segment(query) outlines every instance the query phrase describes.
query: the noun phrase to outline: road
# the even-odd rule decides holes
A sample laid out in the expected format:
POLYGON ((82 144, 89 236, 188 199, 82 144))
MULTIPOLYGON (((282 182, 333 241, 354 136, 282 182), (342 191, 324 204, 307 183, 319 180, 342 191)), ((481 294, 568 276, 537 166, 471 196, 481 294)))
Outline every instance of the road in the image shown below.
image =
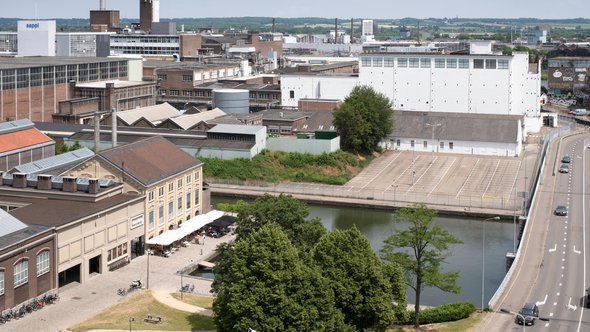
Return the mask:
MULTIPOLYGON (((557 142, 552 145, 537 195, 536 209, 530 213, 530 232, 521 244, 522 256, 514 276, 494 309, 507 309, 516 313, 525 302, 535 302, 539 307, 541 317, 549 318, 549 321, 538 321, 534 327, 526 329, 532 331, 590 331, 590 314, 583 307, 583 298, 590 283, 588 277, 586 248, 590 248, 590 237, 586 236, 587 210, 590 206, 590 200, 586 195, 590 179, 590 173, 587 167, 590 163, 590 136, 583 134, 576 134, 562 140, 560 148, 557 154, 557 142), (560 159, 565 154, 572 156, 571 169, 567 174, 559 173, 560 159), (553 212, 557 205, 566 205, 569 212, 567 216, 556 216, 553 212)), ((481 331, 519 331, 523 328, 514 323, 514 316, 497 311, 488 315, 477 329, 481 331)))

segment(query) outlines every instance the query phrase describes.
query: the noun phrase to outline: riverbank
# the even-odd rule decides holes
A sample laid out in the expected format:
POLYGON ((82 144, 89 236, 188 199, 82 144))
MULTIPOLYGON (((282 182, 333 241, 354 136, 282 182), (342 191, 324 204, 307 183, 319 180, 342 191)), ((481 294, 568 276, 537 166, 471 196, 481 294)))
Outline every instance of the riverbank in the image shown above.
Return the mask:
MULTIPOLYGON (((405 202, 388 200, 370 199, 331 196, 302 194, 300 188, 296 188, 301 184, 281 184, 280 191, 276 190, 276 187, 262 187, 244 186, 210 183, 210 189, 212 194, 222 196, 240 198, 255 198, 265 194, 278 195, 282 193, 291 195, 298 199, 309 203, 339 206, 350 206, 368 208, 373 208, 387 210, 393 210, 415 204, 412 202, 405 202), (290 185, 294 190, 288 191, 290 185)), ((514 217, 515 211, 504 209, 484 208, 465 206, 459 206, 429 203, 425 202, 429 208, 441 213, 459 216, 470 216, 486 218, 493 216, 499 216, 506 219, 514 217)), ((515 215, 521 215, 523 211, 517 210, 515 215)))

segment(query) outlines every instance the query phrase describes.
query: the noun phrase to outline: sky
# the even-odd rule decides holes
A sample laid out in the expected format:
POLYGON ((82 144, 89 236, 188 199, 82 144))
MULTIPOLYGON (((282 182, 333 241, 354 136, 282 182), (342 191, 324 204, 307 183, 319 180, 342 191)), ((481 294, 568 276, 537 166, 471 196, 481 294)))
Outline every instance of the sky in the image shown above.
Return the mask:
MULTIPOLYGON (((181 0, 160 0, 160 18, 205 17, 237 17, 252 16, 275 17, 321 17, 391 19, 407 17, 424 18, 462 17, 485 18, 549 18, 558 19, 565 18, 590 17, 590 0, 496 0, 492 1, 476 0, 423 0, 419 1, 377 0, 366 2, 358 0, 332 0, 328 1, 308 0, 266 1, 226 0, 218 1, 181 0)), ((89 10, 96 10, 99 6, 99 0, 1 0, 0 17, 35 19, 60 18, 89 18, 89 10)), ((139 18, 138 0, 107 0, 107 9, 120 10, 122 18, 139 18)))

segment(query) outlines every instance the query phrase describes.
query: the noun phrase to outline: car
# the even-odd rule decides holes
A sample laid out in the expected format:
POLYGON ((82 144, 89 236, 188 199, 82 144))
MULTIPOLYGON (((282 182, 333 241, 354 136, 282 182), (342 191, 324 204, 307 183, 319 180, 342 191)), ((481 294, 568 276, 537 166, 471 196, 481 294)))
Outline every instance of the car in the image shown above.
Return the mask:
POLYGON ((570 169, 568 165, 566 164, 562 164, 559 169, 559 172, 562 173, 569 173, 570 169))
POLYGON ((566 206, 562 205, 558 205, 554 211, 555 215, 560 216, 567 216, 568 211, 566 206))
POLYGON ((533 325, 535 324, 535 320, 539 317, 539 311, 538 306, 534 303, 526 303, 518 313, 516 316, 516 323, 520 325, 533 325))
POLYGON ((566 155, 563 156, 561 161, 563 162, 561 163, 571 163, 571 158, 570 156, 566 154, 566 155))

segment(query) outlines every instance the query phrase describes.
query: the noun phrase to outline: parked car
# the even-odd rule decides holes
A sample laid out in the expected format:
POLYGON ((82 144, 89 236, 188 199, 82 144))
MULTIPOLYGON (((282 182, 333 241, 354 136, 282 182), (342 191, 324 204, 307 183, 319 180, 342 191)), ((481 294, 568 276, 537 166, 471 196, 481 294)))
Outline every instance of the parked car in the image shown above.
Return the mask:
POLYGON ((571 158, 570 156, 566 154, 567 155, 564 155, 561 161, 563 162, 561 163, 571 163, 571 158))
POLYGON ((535 320, 539 317, 539 311, 538 306, 534 303, 526 303, 519 312, 516 316, 516 323, 522 325, 522 324, 527 325, 533 325, 535 324, 535 320))
POLYGON ((559 172, 562 173, 569 173, 570 169, 568 165, 566 164, 562 164, 559 169, 559 172))
POLYGON ((558 205, 555 210, 554 213, 555 215, 560 216, 567 216, 568 211, 566 206, 562 205, 558 205))

